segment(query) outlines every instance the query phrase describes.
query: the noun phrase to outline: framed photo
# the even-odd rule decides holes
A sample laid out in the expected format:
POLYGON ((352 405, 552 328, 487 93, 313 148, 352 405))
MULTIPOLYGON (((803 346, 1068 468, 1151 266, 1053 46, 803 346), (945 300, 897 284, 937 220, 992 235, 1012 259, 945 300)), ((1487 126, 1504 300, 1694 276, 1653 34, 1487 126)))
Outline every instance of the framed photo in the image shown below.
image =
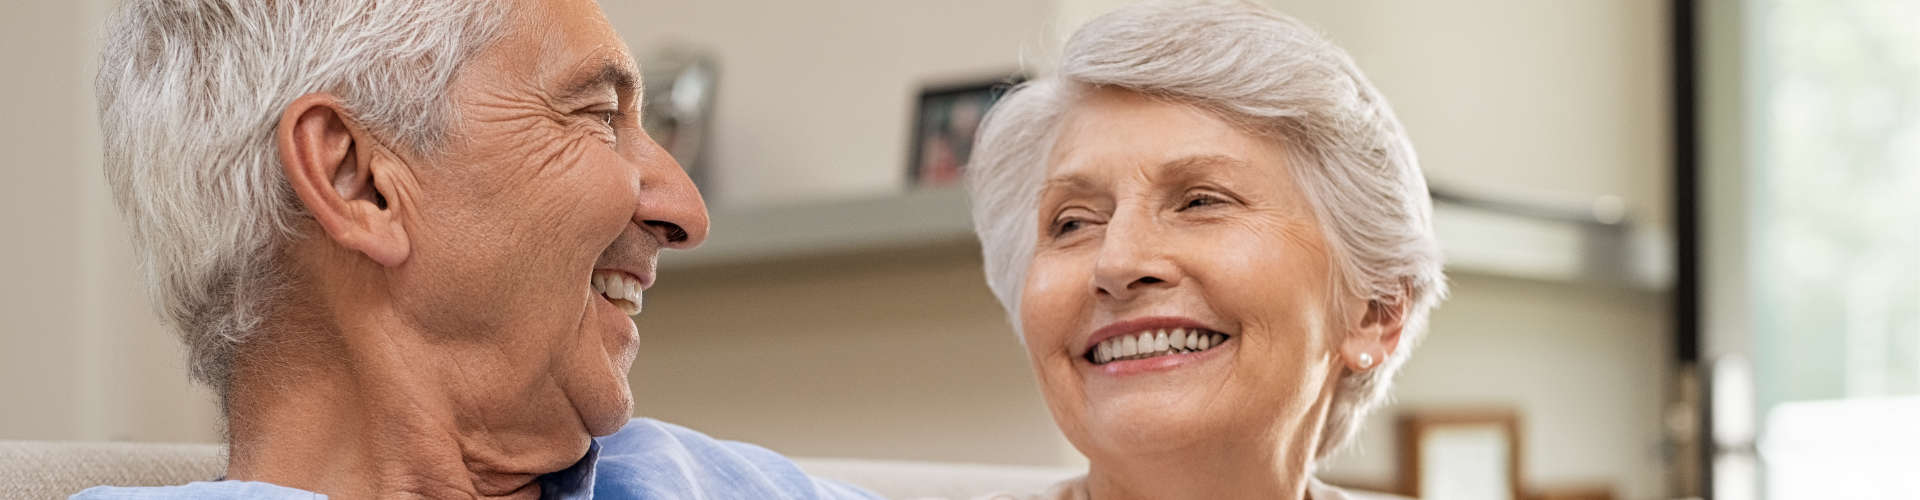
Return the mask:
POLYGON ((1023 80, 1017 76, 990 81, 982 81, 958 85, 927 88, 919 97, 912 127, 908 179, 911 187, 935 187, 957 184, 970 158, 976 131, 987 110, 1009 89, 1023 80))
POLYGON ((1517 413, 1509 409, 1459 411, 1414 411, 1402 415, 1400 421, 1401 493, 1426 500, 1522 500, 1521 445, 1517 413))

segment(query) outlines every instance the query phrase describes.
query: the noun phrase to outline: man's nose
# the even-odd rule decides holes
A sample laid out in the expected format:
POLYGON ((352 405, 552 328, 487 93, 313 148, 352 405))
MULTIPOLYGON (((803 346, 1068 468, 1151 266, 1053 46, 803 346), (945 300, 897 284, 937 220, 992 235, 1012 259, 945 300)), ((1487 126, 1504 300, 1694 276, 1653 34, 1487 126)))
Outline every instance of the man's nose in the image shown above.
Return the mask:
POLYGON ((641 170, 641 192, 634 218, 643 228, 652 233, 669 248, 688 249, 696 247, 706 239, 709 228, 708 213, 702 196, 685 171, 669 153, 650 138, 643 140, 646 151, 638 165, 641 170))

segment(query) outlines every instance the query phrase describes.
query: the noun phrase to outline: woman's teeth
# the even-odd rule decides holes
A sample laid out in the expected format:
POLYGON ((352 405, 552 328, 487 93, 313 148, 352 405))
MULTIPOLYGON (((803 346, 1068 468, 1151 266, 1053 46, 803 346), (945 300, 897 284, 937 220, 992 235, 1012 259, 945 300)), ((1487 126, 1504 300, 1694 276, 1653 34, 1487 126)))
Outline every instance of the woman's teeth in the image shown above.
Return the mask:
POLYGON ((1166 355, 1203 351, 1224 343, 1228 337, 1220 333, 1197 329, 1174 328, 1176 329, 1148 331, 1135 334, 1112 337, 1099 343, 1087 353, 1087 359, 1096 364, 1104 364, 1112 361, 1142 359, 1166 355))
POLYGON ((626 314, 630 316, 638 314, 641 310, 642 298, 642 288, 638 280, 625 273, 616 271, 594 271, 590 278, 592 289, 618 307, 626 314))

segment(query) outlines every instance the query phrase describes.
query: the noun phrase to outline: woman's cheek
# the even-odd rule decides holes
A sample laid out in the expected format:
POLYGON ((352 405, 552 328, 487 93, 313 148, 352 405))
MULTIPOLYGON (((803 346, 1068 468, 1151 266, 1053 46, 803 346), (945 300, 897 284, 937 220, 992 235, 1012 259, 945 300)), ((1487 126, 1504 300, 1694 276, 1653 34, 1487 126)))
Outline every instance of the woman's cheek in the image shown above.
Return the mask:
POLYGON ((1074 321, 1073 315, 1082 308, 1076 307, 1077 300, 1073 295, 1076 287, 1072 286, 1071 272, 1066 270, 1058 258, 1037 258, 1030 269, 1022 301, 1023 325, 1028 333, 1030 345, 1036 342, 1058 345, 1059 337, 1069 330, 1074 321))

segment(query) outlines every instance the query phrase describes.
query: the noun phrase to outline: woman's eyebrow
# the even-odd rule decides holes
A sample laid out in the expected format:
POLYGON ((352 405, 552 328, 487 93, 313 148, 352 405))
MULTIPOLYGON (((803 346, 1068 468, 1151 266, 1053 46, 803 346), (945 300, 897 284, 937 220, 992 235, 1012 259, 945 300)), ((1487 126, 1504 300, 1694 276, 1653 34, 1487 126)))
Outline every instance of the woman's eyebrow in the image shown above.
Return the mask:
MULTIPOLYGON (((1247 161, 1234 156, 1210 153, 1187 155, 1162 162, 1148 174, 1161 179, 1191 179, 1226 170, 1242 168, 1248 165, 1247 161)), ((1048 178, 1044 181, 1040 192, 1043 200, 1048 194, 1061 193, 1069 194, 1090 192, 1096 189, 1095 183, 1081 172, 1073 172, 1048 178)))
POLYGON ((1058 193, 1065 194, 1087 193, 1095 190, 1095 184, 1089 179, 1080 173, 1072 173, 1046 179, 1043 183, 1040 192, 1040 198, 1045 199, 1050 195, 1058 193))
POLYGON ((1181 178, 1191 178, 1198 177, 1211 172, 1243 168, 1247 166, 1248 162, 1239 158, 1227 155, 1215 154, 1196 154, 1173 159, 1162 163, 1159 169, 1162 176, 1181 178))

